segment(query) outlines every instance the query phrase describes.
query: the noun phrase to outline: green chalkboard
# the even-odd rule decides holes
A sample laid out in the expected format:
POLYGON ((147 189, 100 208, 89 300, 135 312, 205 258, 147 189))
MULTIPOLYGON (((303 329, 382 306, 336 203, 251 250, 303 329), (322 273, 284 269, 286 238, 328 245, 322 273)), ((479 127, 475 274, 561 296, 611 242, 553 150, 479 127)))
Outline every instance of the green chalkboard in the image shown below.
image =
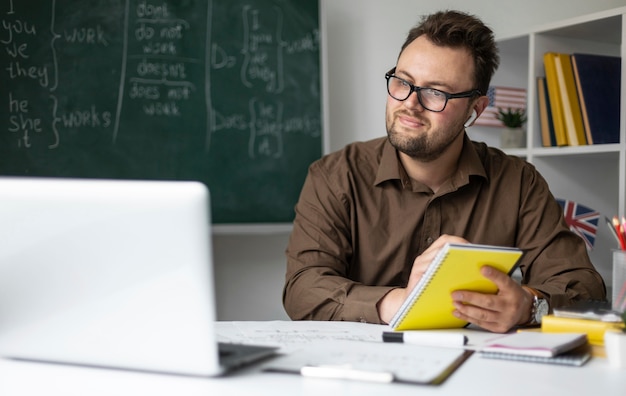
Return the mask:
POLYGON ((128 179, 199 180, 207 184, 211 192, 213 222, 222 224, 291 222, 294 207, 309 164, 322 155, 322 128, 319 14, 319 0, 1 0, 0 55, 2 61, 0 119, 0 175, 128 179))

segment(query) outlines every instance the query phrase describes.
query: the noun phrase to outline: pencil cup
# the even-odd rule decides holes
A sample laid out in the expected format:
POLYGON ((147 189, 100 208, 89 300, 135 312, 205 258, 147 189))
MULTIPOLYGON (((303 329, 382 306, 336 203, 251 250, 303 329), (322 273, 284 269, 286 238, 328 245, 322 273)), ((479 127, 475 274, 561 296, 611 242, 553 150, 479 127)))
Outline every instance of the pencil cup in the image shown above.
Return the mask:
POLYGON ((626 311, 626 251, 622 250, 613 250, 612 269, 612 308, 617 311, 622 312, 626 311))

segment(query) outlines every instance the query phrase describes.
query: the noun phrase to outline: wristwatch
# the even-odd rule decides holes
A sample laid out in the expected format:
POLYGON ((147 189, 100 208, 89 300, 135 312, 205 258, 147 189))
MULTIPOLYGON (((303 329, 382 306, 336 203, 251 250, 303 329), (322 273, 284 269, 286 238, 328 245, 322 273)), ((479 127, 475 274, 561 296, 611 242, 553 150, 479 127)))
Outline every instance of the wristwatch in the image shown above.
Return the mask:
POLYGON ((544 315, 548 314, 549 310, 548 302, 545 298, 532 288, 526 288, 531 292, 533 296, 533 303, 531 309, 530 322, 529 320, 528 325, 537 325, 541 324, 542 319, 544 315))

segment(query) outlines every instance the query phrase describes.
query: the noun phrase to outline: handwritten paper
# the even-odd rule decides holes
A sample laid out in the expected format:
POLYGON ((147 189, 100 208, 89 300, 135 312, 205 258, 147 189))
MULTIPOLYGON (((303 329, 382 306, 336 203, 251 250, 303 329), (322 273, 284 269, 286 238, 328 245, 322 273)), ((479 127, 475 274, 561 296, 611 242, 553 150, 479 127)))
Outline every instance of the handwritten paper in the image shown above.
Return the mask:
POLYGON ((353 322, 297 321, 261 321, 255 322, 245 321, 217 322, 218 342, 230 342, 272 346, 278 346, 281 353, 289 353, 317 341, 349 340, 356 341, 373 341, 382 342, 382 332, 390 329, 386 325, 368 324, 353 322))
POLYGON ((316 341, 295 352, 270 361, 265 367, 265 371, 305 374, 305 370, 309 368, 324 368, 327 378, 337 378, 367 380, 375 380, 385 374, 382 378, 400 382, 407 382, 423 384, 439 384, 453 372, 465 359, 470 353, 461 348, 450 348, 442 347, 345 340, 338 341, 316 341), (355 373, 360 375, 350 375, 355 373))

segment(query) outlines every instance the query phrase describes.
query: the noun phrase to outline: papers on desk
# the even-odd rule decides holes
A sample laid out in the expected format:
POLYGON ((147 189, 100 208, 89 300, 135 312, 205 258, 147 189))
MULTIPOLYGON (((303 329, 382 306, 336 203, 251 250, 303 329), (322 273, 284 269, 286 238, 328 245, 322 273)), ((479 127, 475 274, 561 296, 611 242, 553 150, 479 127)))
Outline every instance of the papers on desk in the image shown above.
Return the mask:
POLYGON ((351 322, 317 321, 235 321, 216 323, 219 342, 244 343, 279 347, 280 357, 272 359, 263 365, 264 370, 277 372, 294 373, 309 377, 336 378, 382 382, 392 381, 425 384, 438 384, 446 378, 477 348, 483 345, 485 339, 494 337, 492 333, 467 329, 441 330, 444 334, 449 332, 461 336, 466 335, 469 341, 465 346, 451 347, 412 345, 405 343, 383 343, 382 334, 391 329, 386 325, 351 322))
MULTIPOLYGON (((383 342, 383 333, 391 330, 389 326, 351 322, 303 321, 252 321, 236 322, 217 322, 218 341, 223 342, 244 343, 279 347, 280 356, 264 363, 261 369, 268 371, 298 374, 309 377, 335 378, 383 382, 393 381, 420 384, 440 384, 476 350, 484 357, 575 365, 581 365, 589 359, 589 352, 576 349, 550 358, 489 352, 484 349, 495 341, 508 342, 504 337, 513 337, 508 340, 519 341, 525 337, 544 338, 545 333, 537 332, 517 333, 501 335, 474 328, 437 330, 437 333, 461 336, 465 341, 457 346, 416 345, 409 343, 383 342)), ((524 342, 521 346, 526 347, 533 344, 524 342)))
MULTIPOLYGON (((218 336, 218 341, 229 343, 240 343, 256 345, 263 345, 279 347, 279 353, 291 353, 317 341, 327 341, 344 340, 382 342, 382 334, 391 330, 389 326, 376 324, 340 321, 277 321, 244 321, 216 322, 216 329, 218 336)), ((444 329, 435 331, 442 334, 449 333, 465 335, 468 339, 464 349, 473 350, 478 350, 494 338, 495 334, 476 328, 471 325, 467 328, 459 329, 444 329)))
POLYGON ((384 331, 390 329, 385 325, 370 324, 355 322, 331 321, 248 321, 242 322, 234 321, 232 322, 217 322, 218 341, 223 342, 240 343, 278 347, 280 353, 289 353, 303 348, 312 343, 318 342, 343 340, 358 341, 382 341, 381 335, 384 331))
POLYGON ((266 371, 290 373, 313 377, 351 379, 380 382, 403 382, 421 384, 441 384, 472 352, 459 348, 454 348, 360 341, 347 341, 338 341, 315 342, 300 350, 268 362, 264 368, 266 371))

